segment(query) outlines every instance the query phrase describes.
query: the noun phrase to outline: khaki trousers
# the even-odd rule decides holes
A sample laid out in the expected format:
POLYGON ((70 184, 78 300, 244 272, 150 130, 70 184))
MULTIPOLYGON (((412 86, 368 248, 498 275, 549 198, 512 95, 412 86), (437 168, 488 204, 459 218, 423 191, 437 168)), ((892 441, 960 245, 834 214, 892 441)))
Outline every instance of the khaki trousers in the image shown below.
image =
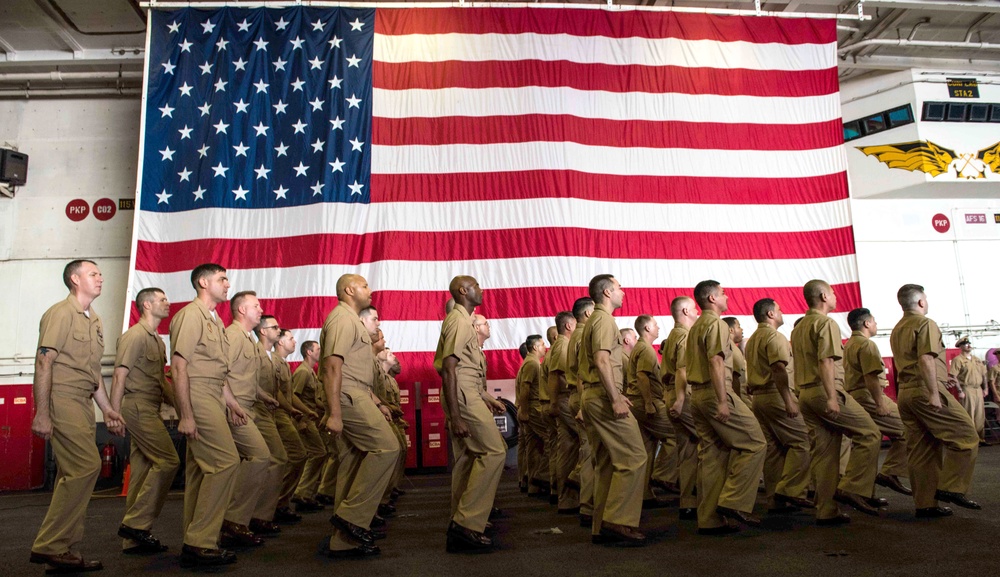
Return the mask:
POLYGON ((592 534, 598 535, 604 521, 635 528, 639 526, 642 504, 642 492, 646 469, 646 454, 638 424, 631 413, 620 419, 615 417, 611 402, 603 388, 599 386, 589 386, 583 391, 582 404, 586 419, 587 433, 593 450, 595 480, 592 534))
POLYGON ((810 480, 810 447, 809 430, 801 414, 793 418, 788 417, 783 399, 776 389, 764 389, 753 394, 754 403, 752 410, 760 425, 767 443, 767 449, 764 464, 763 476, 768 507, 772 508, 776 506, 774 499, 775 493, 789 497, 806 499, 810 480))
POLYGON ((238 470, 235 484, 225 517, 226 521, 246 526, 256 510, 265 486, 261 481, 264 477, 270 465, 271 455, 265 440, 255 423, 256 413, 248 402, 247 406, 241 406, 249 418, 246 424, 239 426, 229 423, 231 433, 241 459, 238 470))
POLYGON ((884 400, 889 406, 890 414, 886 416, 877 415, 877 408, 873 397, 867 389, 858 389, 849 393, 870 416, 883 435, 889 438, 890 445, 881 467, 881 473, 892 476, 908 477, 907 452, 907 446, 904 426, 896 403, 886 396, 884 400))
POLYGON ((841 389, 836 390, 840 411, 839 416, 835 419, 829 416, 826 410, 827 398, 823 386, 813 386, 800 389, 800 406, 803 417, 809 429, 813 443, 811 456, 816 488, 816 519, 827 519, 839 515, 839 508, 833 496, 838 489, 863 496, 873 495, 881 437, 879 429, 861 406, 841 389), (842 441, 845 435, 850 438, 852 445, 847 467, 843 476, 838 475, 842 441))
POLYGON ((386 504, 390 504, 392 492, 396 487, 399 481, 400 465, 405 458, 406 446, 406 442, 401 429, 395 422, 389 422, 390 428, 399 446, 399 453, 393 467, 389 482, 384 491, 380 503, 386 504))
POLYGON ((700 499, 698 507, 698 528, 714 528, 726 524, 716 511, 718 505, 746 513, 752 512, 759 482, 762 474, 767 445, 759 423, 739 396, 727 389, 725 402, 729 403, 730 419, 725 424, 714 418, 719 402, 712 386, 693 387, 691 398, 692 413, 699 438, 698 455, 698 492, 700 499))
POLYGON ((400 443, 400 454, 397 460, 397 464, 392 477, 390 483, 393 488, 398 488, 402 482, 405 472, 405 465, 409 447, 406 435, 406 427, 404 421, 394 421, 393 425, 398 435, 400 443))
POLYGON ((547 406, 543 409, 542 404, 536 401, 530 404, 528 423, 522 423, 525 430, 525 447, 527 463, 527 474, 529 482, 528 495, 540 493, 542 489, 534 483, 539 482, 549 483, 549 457, 547 441, 550 435, 549 426, 552 422, 545 413, 547 406))
POLYGON ((556 484, 558 488, 558 510, 573 509, 580 506, 580 480, 578 471, 573 475, 579 461, 580 441, 580 434, 579 425, 571 408, 569 394, 561 394, 554 402, 558 409, 556 420, 556 447, 550 456, 556 466, 556 484))
MULTIPOLYGON (((572 474, 580 479, 580 515, 593 515, 594 505, 594 493, 595 475, 593 455, 587 424, 587 417, 585 413, 582 415, 584 423, 578 427, 580 446, 578 463, 572 474)), ((570 395, 570 411, 575 415, 581 413, 581 396, 578 390, 574 390, 570 395)))
POLYGON ((288 457, 288 463, 282 483, 278 504, 278 508, 288 507, 297 487, 304 468, 307 457, 306 451, 296 426, 290 415, 286 411, 279 409, 274 412, 274 421, 288 457))
POLYGON ((283 480, 288 464, 288 458, 285 448, 274 421, 274 412, 266 407, 261 403, 256 403, 254 407, 255 413, 255 423, 267 446, 270 455, 265 473, 261 478, 263 488, 252 516, 254 518, 266 521, 272 521, 279 499, 283 480))
MULTIPOLYGON (((143 397, 127 393, 122 400, 121 414, 127 424, 131 444, 129 460, 131 470, 126 499, 126 512, 121 523, 133 529, 149 530, 161 511, 169 490, 180 464, 177 452, 159 414, 160 400, 143 397)), ((134 547, 136 543, 126 538, 123 542, 123 549, 134 547)))
MULTIPOLYGON (((332 498, 336 498, 337 474, 340 464, 340 454, 336 438, 325 429, 325 423, 322 436, 327 452, 327 458, 323 465, 318 493, 332 498)), ((324 424, 326 420, 326 416, 324 416, 324 424)))
POLYGON ((969 491, 979 447, 979 440, 971 417, 948 392, 939 392, 942 408, 939 412, 932 410, 927 400, 928 396, 926 389, 921 386, 900 389, 898 396, 900 416, 906 428, 908 452, 909 473, 916 509, 938 506, 934 495, 938 489, 963 494, 969 491))
POLYGON ((323 465, 327 457, 327 452, 319 431, 316 422, 305 418, 299 428, 299 434, 306 452, 306 459, 300 479, 295 492, 295 497, 302 499, 313 499, 318 491, 323 465))
POLYGON ((684 508, 695 508, 698 504, 698 498, 695 490, 697 481, 698 459, 698 437, 691 409, 690 397, 686 396, 679 419, 669 415, 669 408, 675 404, 677 399, 676 391, 671 389, 666 392, 665 401, 668 411, 668 415, 673 423, 675 432, 678 473, 678 480, 680 491, 680 500, 679 507, 684 508))
POLYGON ((49 507, 32 547, 33 552, 51 555, 59 555, 67 552, 83 539, 85 515, 94 486, 100 472, 101 460, 95 440, 96 428, 91 392, 70 387, 52 386, 49 411, 52 424, 51 445, 57 468, 55 485, 49 507))
POLYGON ((492 414, 475 388, 459 385, 458 390, 458 406, 460 415, 470 432, 470 436, 465 438, 450 436, 454 460, 452 475, 453 512, 451 520, 464 528, 479 532, 484 530, 494 501, 506 453, 506 447, 492 414))
MULTIPOLYGON (((338 439, 338 445, 341 449, 341 463, 337 477, 337 492, 335 496, 335 514, 352 524, 365 528, 369 527, 391 476, 399 451, 399 444, 384 416, 372 400, 367 390, 354 387, 345 387, 341 392, 341 413, 343 429, 338 439)), ((337 529, 331 537, 329 545, 331 550, 354 549, 358 545, 337 529)))
POLYGON ((964 386, 963 384, 962 388, 965 394, 962 405, 971 417, 979 437, 980 441, 985 441, 985 418, 984 395, 981 386, 964 386))
MULTIPOLYGON (((528 458, 528 451, 527 447, 529 434, 527 429, 531 426, 526 422, 519 421, 518 422, 517 466, 518 478, 519 485, 523 485, 525 488, 529 487, 530 480, 528 474, 529 465, 528 458)), ((530 408, 518 409, 518 416, 524 410, 529 412, 530 419, 530 408)))
POLYGON ((647 457, 644 478, 643 499, 651 499, 655 497, 650 488, 649 482, 653 477, 666 482, 677 482, 676 432, 667 412, 667 406, 662 399, 652 399, 655 410, 652 414, 646 413, 642 396, 630 396, 629 399, 632 403, 631 411, 639 426, 647 457), (658 443, 664 443, 663 449, 657 454, 658 443), (655 477, 657 472, 661 476, 655 477))
POLYGON ((184 544, 199 548, 216 548, 223 520, 235 486, 240 458, 227 421, 222 393, 222 381, 191 379, 190 395, 198 436, 197 440, 187 439, 184 504, 184 544))

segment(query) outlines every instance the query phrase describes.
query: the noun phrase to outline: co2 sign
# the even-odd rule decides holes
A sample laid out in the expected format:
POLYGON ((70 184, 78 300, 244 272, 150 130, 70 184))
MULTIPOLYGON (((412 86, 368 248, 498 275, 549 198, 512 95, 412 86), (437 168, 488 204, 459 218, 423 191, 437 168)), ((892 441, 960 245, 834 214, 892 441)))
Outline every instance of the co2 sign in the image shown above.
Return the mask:
POLYGON ((947 233, 950 229, 950 221, 946 215, 938 213, 932 217, 932 225, 935 230, 940 233, 947 233))
POLYGON ((95 202, 93 206, 93 210, 95 218, 101 221, 106 221, 111 219, 115 214, 117 210, 116 203, 110 199, 106 198, 102 198, 95 202))

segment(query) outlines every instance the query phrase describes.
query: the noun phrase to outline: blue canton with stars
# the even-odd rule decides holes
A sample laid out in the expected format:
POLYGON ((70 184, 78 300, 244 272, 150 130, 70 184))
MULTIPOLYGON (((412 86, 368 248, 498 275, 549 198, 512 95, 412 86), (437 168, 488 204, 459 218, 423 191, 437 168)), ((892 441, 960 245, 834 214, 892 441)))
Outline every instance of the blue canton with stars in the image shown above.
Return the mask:
POLYGON ((298 7, 283 9, 241 9, 152 11, 140 210, 174 212, 206 208, 270 208, 328 202, 369 202, 372 107, 372 67, 375 9, 321 9, 298 7))

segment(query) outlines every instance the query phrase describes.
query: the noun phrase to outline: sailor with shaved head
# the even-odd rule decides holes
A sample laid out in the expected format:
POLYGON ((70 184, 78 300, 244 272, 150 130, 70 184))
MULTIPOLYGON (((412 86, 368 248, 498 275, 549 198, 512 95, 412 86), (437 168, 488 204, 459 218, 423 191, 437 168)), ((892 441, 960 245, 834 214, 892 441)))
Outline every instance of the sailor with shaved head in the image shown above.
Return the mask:
POLYGON ((367 557, 380 553, 370 527, 381 498, 391 478, 400 449, 399 444, 383 414, 372 391, 375 377, 375 362, 370 333, 359 317, 360 311, 371 304, 371 291, 366 280, 359 275, 345 274, 337 282, 338 304, 327 317, 320 336, 320 363, 328 406, 326 426, 331 434, 341 436, 341 446, 352 457, 343 459, 338 475, 338 483, 334 514, 330 520, 336 529, 329 543, 329 557, 367 557))
POLYGON ((452 448, 455 460, 452 477, 452 494, 457 497, 457 505, 447 532, 447 552, 476 552, 491 550, 494 542, 484 534, 502 471, 506 448, 490 409, 481 397, 481 384, 485 377, 485 364, 471 314, 483 301, 483 292, 477 280, 470 276, 455 276, 448 287, 456 305, 444 319, 434 359, 434 368, 442 377, 447 422, 452 438, 452 448))

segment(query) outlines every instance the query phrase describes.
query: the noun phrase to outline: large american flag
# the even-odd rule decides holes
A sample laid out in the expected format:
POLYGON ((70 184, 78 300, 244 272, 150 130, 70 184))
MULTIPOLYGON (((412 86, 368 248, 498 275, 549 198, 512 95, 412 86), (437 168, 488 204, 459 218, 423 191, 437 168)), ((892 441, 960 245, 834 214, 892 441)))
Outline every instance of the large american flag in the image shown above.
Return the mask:
POLYGON ((730 295, 730 311, 752 328, 751 305, 760 297, 773 296, 792 317, 806 310, 799 287, 812 277, 833 283, 843 312, 861 304, 849 210, 837 78, 835 21, 710 15, 674 12, 538 5, 500 8, 282 8, 152 11, 131 295, 147 285, 164 288, 176 310, 193 297, 188 274, 198 263, 215 262, 228 268, 233 290, 257 290, 265 309, 302 340, 316 339, 326 313, 336 304, 335 279, 354 271, 369 279, 388 342, 406 364, 405 381, 435 381, 431 363, 451 277, 471 273, 487 291, 481 312, 492 320, 493 336, 486 344, 490 378, 513 378, 520 361, 516 350, 527 334, 543 333, 557 311, 569 309, 594 274, 613 272, 626 288, 622 327, 639 314, 656 314, 668 328, 670 300, 707 277, 721 281, 730 295))

